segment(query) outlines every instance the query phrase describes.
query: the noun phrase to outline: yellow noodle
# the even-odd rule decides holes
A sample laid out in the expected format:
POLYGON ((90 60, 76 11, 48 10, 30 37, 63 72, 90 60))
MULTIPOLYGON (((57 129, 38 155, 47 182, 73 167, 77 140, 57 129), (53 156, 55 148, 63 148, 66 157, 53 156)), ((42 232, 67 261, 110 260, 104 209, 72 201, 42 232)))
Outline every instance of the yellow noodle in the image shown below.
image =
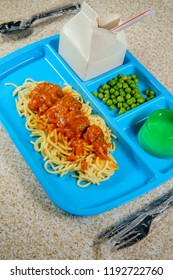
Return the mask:
MULTIPOLYGON (((48 173, 57 174, 63 176, 69 172, 73 172, 72 177, 77 178, 77 185, 81 187, 88 187, 91 183, 99 185, 101 181, 104 181, 110 178, 118 168, 117 164, 113 156, 109 153, 108 158, 110 159, 104 160, 97 157, 93 150, 92 145, 87 144, 84 148, 84 155, 75 161, 73 162, 67 160, 67 156, 71 155, 72 149, 65 136, 60 133, 57 133, 56 129, 49 133, 45 130, 41 130, 40 126, 46 127, 46 120, 33 113, 28 107, 29 98, 29 94, 39 83, 27 78, 22 86, 17 87, 13 84, 8 84, 16 87, 13 93, 17 98, 16 104, 18 112, 21 117, 26 116, 26 128, 31 131, 31 137, 36 138, 36 140, 30 142, 33 144, 36 151, 41 153, 44 159, 44 168, 48 173), (88 166, 87 170, 82 170, 81 165, 84 159, 87 162, 88 166)), ((80 101, 82 105, 81 111, 89 118, 90 125, 94 124, 99 126, 102 130, 104 134, 105 140, 108 143, 112 143, 108 149, 108 152, 111 152, 115 149, 115 143, 111 141, 111 136, 115 137, 107 126, 104 120, 98 115, 91 114, 92 110, 88 103, 84 103, 81 95, 77 92, 73 90, 71 86, 68 85, 63 88, 64 93, 72 93, 73 97, 80 101)))

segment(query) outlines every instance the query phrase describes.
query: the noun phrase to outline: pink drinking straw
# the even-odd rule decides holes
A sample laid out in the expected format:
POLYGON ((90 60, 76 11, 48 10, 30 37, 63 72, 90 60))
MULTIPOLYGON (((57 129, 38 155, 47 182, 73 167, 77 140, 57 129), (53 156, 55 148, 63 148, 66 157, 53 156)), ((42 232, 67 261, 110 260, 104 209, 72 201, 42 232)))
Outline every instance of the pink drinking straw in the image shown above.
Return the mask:
POLYGON ((147 10, 138 15, 127 21, 111 29, 111 31, 115 32, 113 31, 117 32, 121 31, 129 27, 142 20, 154 14, 154 10, 155 9, 151 8, 147 10))

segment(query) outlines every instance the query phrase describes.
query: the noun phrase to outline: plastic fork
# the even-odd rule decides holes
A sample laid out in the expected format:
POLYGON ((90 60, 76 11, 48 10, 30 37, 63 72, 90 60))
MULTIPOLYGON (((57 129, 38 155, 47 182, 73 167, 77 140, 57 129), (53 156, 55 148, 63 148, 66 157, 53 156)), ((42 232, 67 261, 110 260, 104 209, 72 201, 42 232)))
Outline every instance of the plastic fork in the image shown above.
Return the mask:
POLYGON ((113 227, 112 229, 106 232, 101 234, 102 235, 98 238, 99 242, 99 243, 104 241, 107 240, 108 244, 112 252, 114 249, 118 250, 131 246, 136 243, 143 239, 147 236, 150 231, 150 229, 153 219, 161 213, 173 205, 173 189, 166 194, 162 196, 158 199, 151 203, 148 207, 129 217, 118 225, 113 227))
POLYGON ((20 20, 18 21, 12 21, 1 24, 0 25, 0 33, 8 35, 9 34, 13 34, 14 32, 18 32, 23 31, 29 29, 34 22, 41 19, 53 16, 59 16, 76 11, 80 9, 81 7, 82 6, 78 3, 71 3, 71 4, 60 7, 55 7, 54 9, 34 15, 27 21, 20 20))

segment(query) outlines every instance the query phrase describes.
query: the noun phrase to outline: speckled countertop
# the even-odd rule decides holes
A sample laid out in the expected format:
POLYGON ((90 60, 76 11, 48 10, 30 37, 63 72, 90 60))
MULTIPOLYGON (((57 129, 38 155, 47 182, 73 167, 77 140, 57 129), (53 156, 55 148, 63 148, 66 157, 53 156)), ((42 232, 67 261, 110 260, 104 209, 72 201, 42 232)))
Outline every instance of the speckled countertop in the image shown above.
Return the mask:
MULTIPOLYGON (((173 185, 173 179, 166 182, 147 194, 129 203, 118 208, 96 216, 88 217, 75 216, 67 213, 55 206, 46 195, 42 187, 26 163, 5 131, 0 126, 0 249, 0 259, 94 259, 98 258, 103 259, 173 259, 173 207, 168 210, 159 217, 153 224, 150 233, 146 239, 131 247, 111 254, 106 250, 101 251, 98 257, 92 243, 95 239, 102 231, 126 217, 130 214, 144 206, 155 198, 169 190, 173 185)), ((173 88, 172 79, 173 67, 172 38, 173 22, 173 4, 172 0, 134 1, 88 0, 87 2, 102 16, 111 12, 118 12, 121 16, 123 21, 154 5, 155 11, 155 16, 146 20, 135 26, 128 29, 126 33, 129 49, 144 66, 171 92, 173 88)), ((0 57, 4 56, 13 51, 31 43, 58 33, 65 22, 70 18, 66 16, 57 19, 50 19, 41 23, 37 23, 30 37, 26 35, 11 36, 9 37, 0 35, 0 57)), ((47 1, 43 0, 32 1, 20 0, 1 0, 0 11, 0 23, 11 20, 16 20, 22 18, 26 18, 35 13, 64 2, 52 0, 47 1)))

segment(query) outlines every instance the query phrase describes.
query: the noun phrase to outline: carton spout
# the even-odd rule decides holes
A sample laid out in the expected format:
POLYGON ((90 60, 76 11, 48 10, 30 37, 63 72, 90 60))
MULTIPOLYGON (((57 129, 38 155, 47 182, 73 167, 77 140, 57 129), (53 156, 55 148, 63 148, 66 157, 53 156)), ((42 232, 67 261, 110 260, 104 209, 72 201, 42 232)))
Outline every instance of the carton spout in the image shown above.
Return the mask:
POLYGON ((116 27, 117 27, 120 22, 120 16, 117 14, 110 14, 106 17, 102 18, 100 18, 98 23, 98 27, 103 28, 110 30, 116 27))

